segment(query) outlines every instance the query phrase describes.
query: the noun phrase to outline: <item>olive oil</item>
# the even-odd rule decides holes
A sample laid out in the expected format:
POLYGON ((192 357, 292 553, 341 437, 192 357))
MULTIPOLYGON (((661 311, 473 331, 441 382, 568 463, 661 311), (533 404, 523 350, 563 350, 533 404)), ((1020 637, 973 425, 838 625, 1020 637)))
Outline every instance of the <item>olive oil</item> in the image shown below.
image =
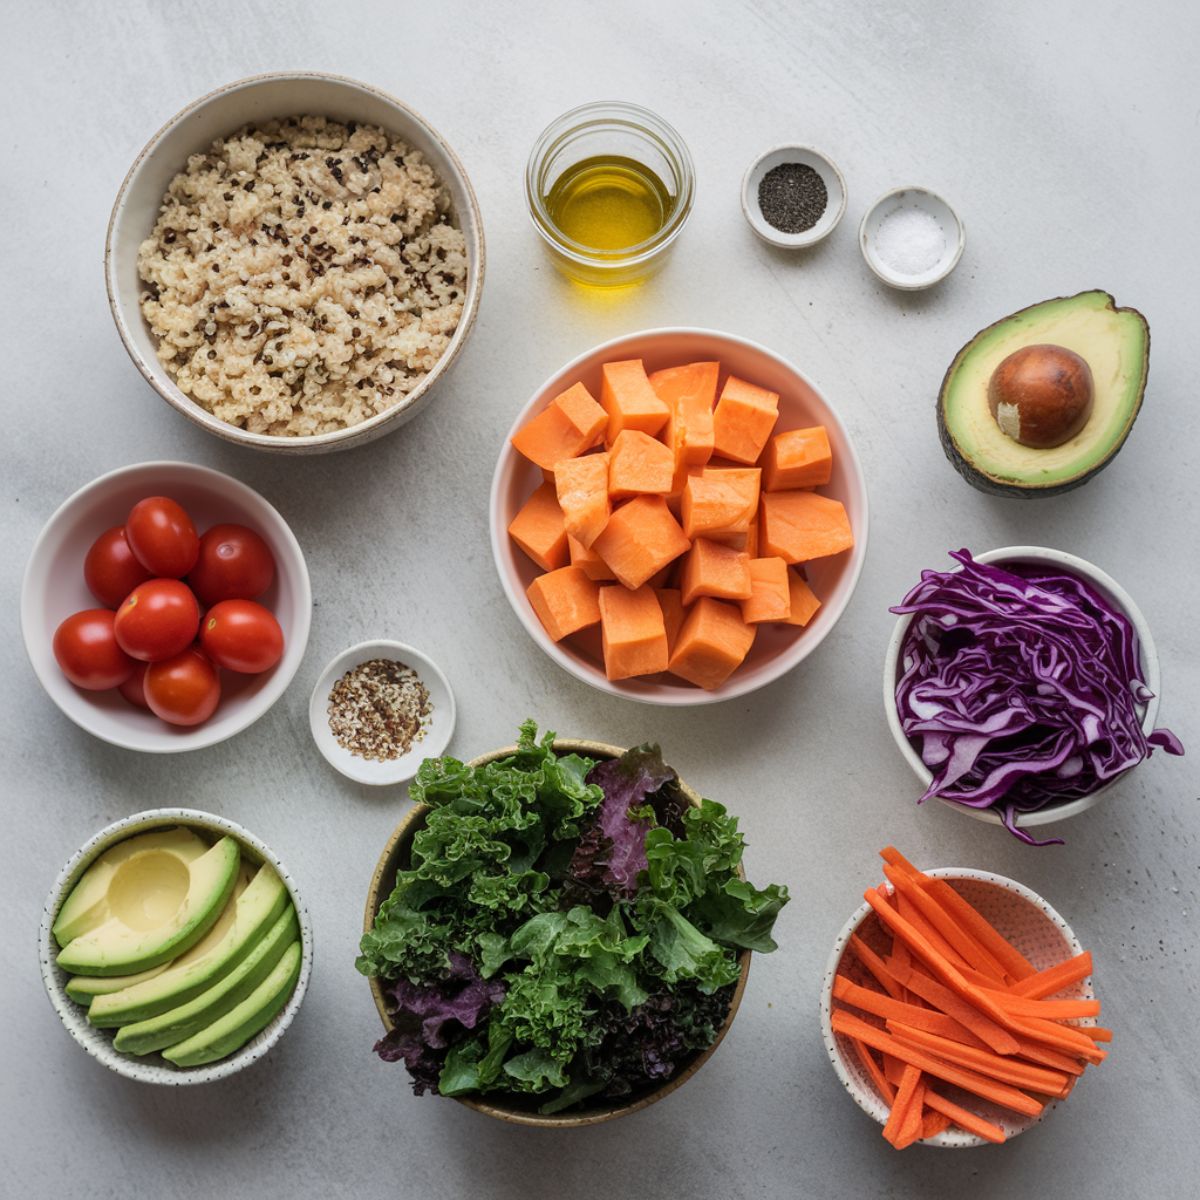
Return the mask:
POLYGON ((659 176, 643 164, 631 158, 616 156, 596 156, 582 160, 560 175, 543 200, 552 222, 567 238, 590 249, 610 254, 634 247, 654 237, 670 221, 676 201, 659 176))

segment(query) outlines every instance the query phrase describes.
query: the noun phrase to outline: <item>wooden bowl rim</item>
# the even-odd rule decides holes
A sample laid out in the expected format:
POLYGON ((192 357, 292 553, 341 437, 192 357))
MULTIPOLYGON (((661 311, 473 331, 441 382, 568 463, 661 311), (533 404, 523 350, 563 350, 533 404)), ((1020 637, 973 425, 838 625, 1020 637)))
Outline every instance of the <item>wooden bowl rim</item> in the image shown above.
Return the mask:
MULTIPOLYGON (((741 968, 725 1019, 712 1043, 697 1053, 683 1070, 659 1087, 629 1102, 620 1105, 560 1114, 540 1114, 482 1098, 454 1097, 457 1102, 485 1115, 514 1124, 542 1128, 573 1128, 598 1124, 634 1113, 666 1097, 694 1076, 713 1054, 728 1032, 740 1006, 748 978, 752 952, 744 949, 739 955, 741 968)), ((395 827, 379 859, 371 882, 364 914, 363 933, 371 929, 380 904, 383 880, 390 874, 398 852, 410 843, 429 807, 416 803, 395 827)), ((552 746, 559 755, 575 753, 599 759, 616 758, 626 752, 623 748, 598 741, 556 738, 552 746)), ((376 1008, 387 1033, 393 1028, 378 977, 369 977, 368 981, 376 1008)), ((468 767, 477 767, 516 753, 519 747, 511 745, 478 756, 467 763, 468 767)), ((699 807, 702 797, 677 775, 677 784, 690 805, 699 807)), ((744 869, 739 865, 738 874, 744 878, 744 869)))

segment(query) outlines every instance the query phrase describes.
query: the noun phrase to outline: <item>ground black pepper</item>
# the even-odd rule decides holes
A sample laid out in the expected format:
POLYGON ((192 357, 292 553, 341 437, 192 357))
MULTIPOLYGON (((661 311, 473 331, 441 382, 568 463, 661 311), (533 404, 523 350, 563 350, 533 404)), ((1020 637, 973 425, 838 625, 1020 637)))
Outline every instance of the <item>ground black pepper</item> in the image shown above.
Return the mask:
POLYGON ((758 189, 758 203, 763 216, 770 225, 781 232, 791 234, 800 233, 812 228, 823 214, 828 204, 827 188, 820 174, 806 163, 786 162, 774 167, 763 176, 758 189))

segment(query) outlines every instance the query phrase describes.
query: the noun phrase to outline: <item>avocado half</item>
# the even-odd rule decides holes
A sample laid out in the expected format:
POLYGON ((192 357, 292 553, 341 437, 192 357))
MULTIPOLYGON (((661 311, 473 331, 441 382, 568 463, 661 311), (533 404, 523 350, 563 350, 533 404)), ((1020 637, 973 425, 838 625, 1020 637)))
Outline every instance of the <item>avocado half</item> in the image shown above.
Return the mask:
POLYGON ((946 455, 959 473, 973 486, 990 494, 1029 499, 1056 495, 1080 487, 1110 463, 1122 447, 1140 410, 1148 373, 1150 336, 1146 318, 1134 308, 1118 308, 1110 293, 1096 290, 1044 301, 1011 314, 977 333, 958 353, 943 378, 937 405, 939 436, 946 455), (1014 351, 1035 344, 1058 344, 1080 355, 1090 366, 1094 385, 1094 409, 1083 430, 1062 445, 1043 450, 1023 446, 1001 431, 988 405, 988 385, 995 368, 1014 351))

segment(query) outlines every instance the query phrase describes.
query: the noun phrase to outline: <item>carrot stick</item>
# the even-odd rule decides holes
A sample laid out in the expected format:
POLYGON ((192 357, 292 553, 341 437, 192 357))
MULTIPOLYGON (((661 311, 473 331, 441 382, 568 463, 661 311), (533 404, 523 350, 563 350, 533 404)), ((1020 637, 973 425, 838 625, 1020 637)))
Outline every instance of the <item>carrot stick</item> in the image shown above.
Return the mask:
POLYGON ((899 1001, 868 988, 861 987, 840 974, 834 980, 833 997, 845 1004, 880 1017, 898 1019, 909 1025, 961 1041, 970 1039, 974 1036, 959 1022, 947 1015, 933 1009, 899 1001))
POLYGON ((1038 1018, 1013 1018, 1011 1026, 1012 1031, 1019 1037, 1026 1037, 1036 1042, 1078 1057, 1094 1064, 1101 1063, 1107 1054, 1086 1037, 1080 1040, 1078 1030, 1070 1026, 1057 1024, 1038 1018))
POLYGON ((1018 1037, 1020 1058, 1066 1073, 1072 1076, 1081 1076, 1084 1071, 1084 1065, 1076 1058, 1039 1044, 1027 1038, 1018 1037))
POLYGON ((927 1050, 950 1062, 972 1069, 1015 1086, 1055 1096, 1060 1095, 1069 1080, 1066 1074, 1023 1064, 1012 1058, 997 1055, 987 1050, 970 1047, 893 1020, 888 1020, 886 1029, 901 1040, 927 1050))
POLYGON ((996 1144, 1004 1144, 1007 1135, 1001 1127, 985 1120, 966 1109, 945 1098, 927 1087, 925 1101, 927 1107, 950 1118, 952 1122, 967 1132, 974 1134, 996 1144))
MULTIPOLYGON (((906 943, 949 988, 1000 1025, 1010 1026, 1012 1018, 986 993, 967 982, 956 968, 936 951, 918 930, 881 900, 880 894, 873 887, 864 893, 866 900, 875 910, 883 923, 892 931, 893 935, 906 943)), ((1015 1047, 1006 1052, 1014 1053, 1015 1047)))
POLYGON ((883 1131, 883 1137, 899 1150, 902 1132, 908 1123, 908 1114, 913 1102, 921 1076, 920 1070, 911 1065, 906 1065, 904 1072, 883 1131))
MULTIPOLYGON (((898 891, 893 900, 893 906, 898 913, 912 924, 926 939, 934 949, 959 970, 972 970, 971 966, 926 918, 907 893, 898 891)), ((993 987, 995 982, 988 977, 984 976, 993 987)))
POLYGON ((887 846, 879 854, 886 863, 906 869, 922 883, 933 898, 939 901, 947 912, 983 946, 987 949, 1015 980, 1021 980, 1035 974, 1035 969, 1023 955, 945 881, 927 875, 920 871, 893 846, 887 846))
POLYGON ((918 1049, 842 1010, 836 1010, 832 1018, 834 1030, 849 1037, 857 1037, 869 1046, 892 1055, 903 1062, 939 1079, 982 1097, 1002 1107, 1030 1116, 1039 1116, 1044 1108, 1043 1104, 1022 1091, 984 1076, 976 1072, 945 1061, 918 1049))
POLYGON ((898 999, 902 998, 902 989, 885 966, 881 958, 856 934, 852 934, 849 939, 848 946, 866 969, 892 998, 898 999))
MULTIPOLYGON (((945 1131, 952 1123, 950 1118, 945 1114, 933 1111, 928 1111, 928 1104, 926 1104, 926 1111, 923 1116, 920 1140, 924 1141, 936 1136, 945 1131)), ((926 1092, 926 1102, 930 1093, 927 1087, 926 1092)))
POLYGON ((895 1101, 895 1090, 879 1065, 870 1049, 857 1038, 851 1038, 851 1043, 861 1063, 886 1102, 890 1105, 895 1101))
POLYGON ((1112 1030, 1102 1027, 1091 1025, 1077 1027, 1089 1037, 1094 1042, 1101 1042, 1108 1043, 1113 1040, 1113 1035, 1112 1030))
POLYGON ((921 912, 928 924, 933 926, 954 949, 964 962, 982 975, 1003 984, 1005 977, 1004 968, 988 951, 956 922, 949 912, 926 892, 913 872, 899 865, 888 864, 885 868, 885 875, 902 898, 907 896, 912 904, 921 912))
POLYGON ((1012 995, 1006 992, 992 991, 997 1003, 1014 1015, 1024 1017, 1040 1017, 1051 1020, 1061 1020, 1098 1016, 1101 1006, 1097 1000, 1069 999, 1057 1000, 1035 999, 1012 995))
POLYGON ((963 1025, 991 1049, 997 1053, 1013 1055, 1019 1052, 1020 1046, 1014 1034, 976 1009, 972 1003, 937 981, 915 970, 910 970, 903 983, 910 991, 963 1025))
POLYGON ((885 1078, 894 1086, 898 1086, 904 1070, 904 1064, 890 1054, 882 1053, 885 1078))
POLYGON ((1038 999, 1050 996, 1086 978, 1091 974, 1093 967, 1092 955, 1088 950, 1080 954, 1017 982, 1011 988, 1012 994, 1038 999))
POLYGON ((919 1074, 913 1094, 905 1113, 901 1126, 899 1137, 895 1144, 895 1149, 903 1149, 920 1139, 923 1125, 924 1099, 926 1088, 924 1076, 919 1074))

